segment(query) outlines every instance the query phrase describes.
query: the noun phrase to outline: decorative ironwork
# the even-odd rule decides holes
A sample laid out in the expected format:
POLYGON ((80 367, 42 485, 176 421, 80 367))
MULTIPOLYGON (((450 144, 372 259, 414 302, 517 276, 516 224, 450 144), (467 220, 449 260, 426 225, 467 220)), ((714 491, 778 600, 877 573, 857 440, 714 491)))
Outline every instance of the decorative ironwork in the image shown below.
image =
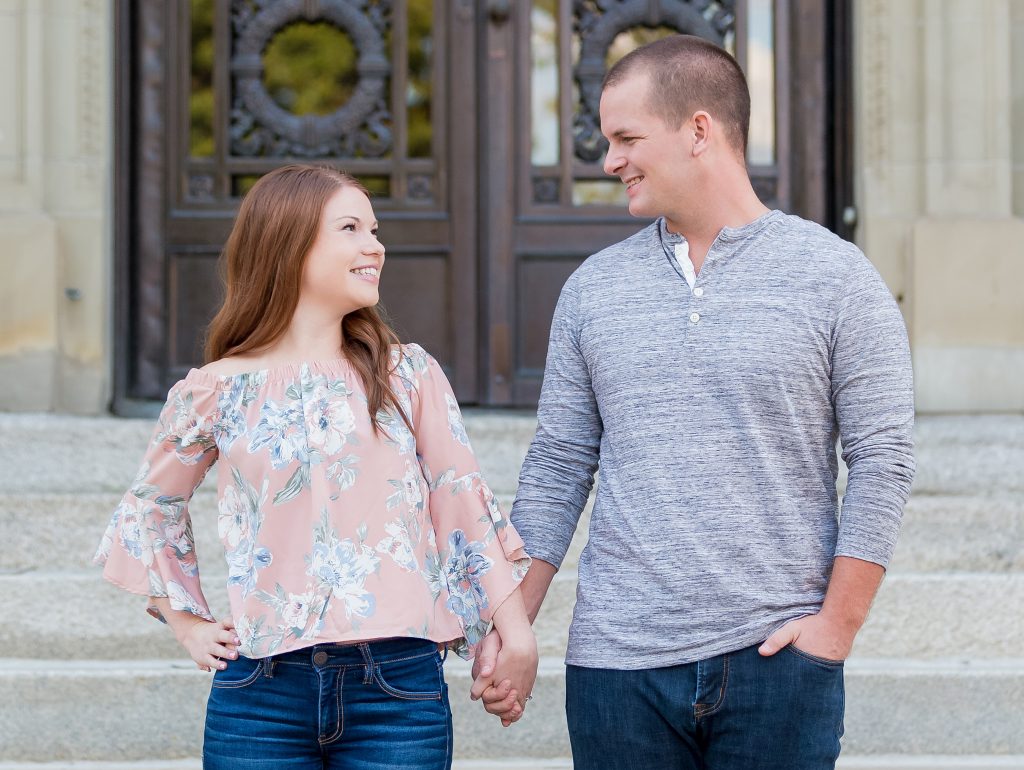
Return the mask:
POLYGON ((231 16, 234 40, 231 64, 234 86, 230 133, 232 152, 240 156, 383 157, 392 148, 391 117, 388 107, 387 81, 391 71, 384 40, 391 13, 391 0, 233 0, 231 16), (267 92, 263 82, 263 52, 274 35, 290 24, 299 21, 327 21, 349 34, 359 54, 357 68, 359 79, 351 99, 329 115, 295 115, 280 107, 267 92))
POLYGON ((533 182, 533 196, 534 202, 542 204, 555 204, 559 203, 560 197, 560 184, 558 178, 550 177, 534 177, 533 182))
POLYGON ((430 176, 417 174, 408 176, 407 189, 408 198, 416 200, 429 200, 433 198, 433 181, 430 176))
POLYGON ((188 180, 187 197, 193 200, 206 201, 214 200, 215 182, 214 175, 207 173, 193 173, 188 175, 188 180))
POLYGON ((685 34, 699 35, 722 45, 727 32, 735 29, 735 0, 574 0, 574 28, 581 38, 580 58, 574 72, 580 94, 579 110, 574 117, 574 148, 577 158, 587 162, 597 162, 607 150, 607 142, 600 133, 599 106, 601 87, 605 74, 607 52, 618 34, 633 28, 667 26, 685 34))

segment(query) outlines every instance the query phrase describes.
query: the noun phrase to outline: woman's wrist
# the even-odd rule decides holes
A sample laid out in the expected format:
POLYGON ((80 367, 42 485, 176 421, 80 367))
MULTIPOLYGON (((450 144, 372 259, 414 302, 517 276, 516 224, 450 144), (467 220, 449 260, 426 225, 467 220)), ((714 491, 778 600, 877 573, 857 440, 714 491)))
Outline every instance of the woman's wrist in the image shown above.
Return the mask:
POLYGON ((504 631, 499 630, 499 634, 501 638, 501 646, 503 652, 524 653, 535 651, 537 647, 536 638, 531 629, 528 627, 522 630, 512 630, 506 629, 504 631))

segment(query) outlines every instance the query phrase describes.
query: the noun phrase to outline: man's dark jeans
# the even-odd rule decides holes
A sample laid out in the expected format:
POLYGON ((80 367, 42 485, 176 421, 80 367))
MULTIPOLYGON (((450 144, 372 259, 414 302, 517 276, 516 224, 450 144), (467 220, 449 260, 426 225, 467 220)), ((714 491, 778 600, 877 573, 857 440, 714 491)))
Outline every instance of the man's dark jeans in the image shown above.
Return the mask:
POLYGON ((843 663, 819 659, 789 645, 771 657, 761 657, 754 646, 705 661, 657 669, 619 670, 567 666, 567 714, 575 770, 832 770, 839 755, 844 713, 843 663))

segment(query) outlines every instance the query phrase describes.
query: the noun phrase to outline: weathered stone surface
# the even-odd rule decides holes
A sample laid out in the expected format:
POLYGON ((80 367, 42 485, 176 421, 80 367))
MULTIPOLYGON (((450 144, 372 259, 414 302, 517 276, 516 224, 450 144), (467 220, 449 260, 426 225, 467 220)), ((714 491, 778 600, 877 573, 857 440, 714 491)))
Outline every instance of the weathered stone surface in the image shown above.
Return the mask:
MULTIPOLYGON (((194 758, 200 741, 209 677, 193 668, 162 661, 115 662, 5 661, 0 661, 0 742, 9 761, 115 760, 151 759, 158 744, 162 759, 194 758)), ((849 663, 847 670, 846 750, 853 755, 894 754, 1003 755, 1024 754, 1024 732, 1020 731, 1019 706, 1024 695, 1024 659, 986 663, 937 662, 916 664, 900 660, 874 660, 849 663)), ((470 681, 468 665, 450 659, 448 678, 455 722, 457 754, 460 758, 569 757, 564 714, 564 669, 559 662, 545 658, 530 709, 514 730, 505 730, 467 697, 470 681)))

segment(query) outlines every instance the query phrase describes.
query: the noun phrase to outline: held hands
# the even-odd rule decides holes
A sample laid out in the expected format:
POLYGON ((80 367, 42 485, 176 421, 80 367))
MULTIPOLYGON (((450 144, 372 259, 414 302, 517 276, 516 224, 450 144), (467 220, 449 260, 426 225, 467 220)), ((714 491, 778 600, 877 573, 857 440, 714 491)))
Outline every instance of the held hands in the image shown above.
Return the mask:
POLYGON ((843 624, 822 613, 802 617, 787 623, 772 634, 759 648, 759 653, 763 656, 771 656, 790 644, 797 648, 814 656, 835 661, 844 661, 850 654, 856 629, 851 632, 843 624))
POLYGON ((212 622, 197 618, 190 624, 182 624, 182 628, 174 628, 178 640, 186 650, 199 669, 206 671, 214 669, 225 669, 227 665, 225 661, 238 659, 237 647, 240 641, 236 635, 233 622, 229 616, 217 622, 212 622))
POLYGON ((503 641, 496 630, 492 630, 481 642, 477 650, 473 668, 474 683, 471 689, 471 700, 482 699, 485 711, 499 717, 503 726, 507 727, 521 718, 535 683, 537 672, 538 656, 535 638, 530 634, 518 639, 503 641))

